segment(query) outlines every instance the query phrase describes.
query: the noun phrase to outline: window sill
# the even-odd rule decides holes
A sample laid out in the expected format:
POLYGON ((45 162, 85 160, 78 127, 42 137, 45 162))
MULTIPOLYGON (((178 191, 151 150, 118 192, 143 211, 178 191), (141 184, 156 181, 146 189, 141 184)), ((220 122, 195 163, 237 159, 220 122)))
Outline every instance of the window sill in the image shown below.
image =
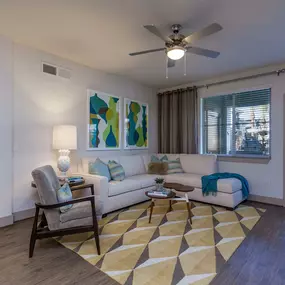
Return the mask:
POLYGON ((261 164, 268 164, 271 159, 271 157, 259 157, 235 156, 228 156, 218 155, 217 158, 218 161, 231 162, 240 163, 244 163, 261 164))

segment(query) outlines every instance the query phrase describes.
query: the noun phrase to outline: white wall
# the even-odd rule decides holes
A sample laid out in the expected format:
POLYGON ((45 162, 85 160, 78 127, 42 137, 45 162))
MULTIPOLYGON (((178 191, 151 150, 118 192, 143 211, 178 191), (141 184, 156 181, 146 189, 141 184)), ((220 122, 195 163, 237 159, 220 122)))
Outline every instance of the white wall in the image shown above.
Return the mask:
POLYGON ((12 213, 12 127, 13 113, 12 108, 13 96, 13 45, 11 41, 4 37, 0 37, 0 134, 1 132, 0 141, 0 179, 1 183, 0 192, 0 217, 9 217, 12 213))
MULTIPOLYGON (((58 124, 75 124, 78 129, 78 150, 72 156, 74 162, 76 158, 87 156, 107 155, 111 152, 99 151, 86 151, 86 104, 88 88, 105 92, 124 98, 125 97, 149 103, 149 132, 150 136, 149 149, 143 152, 157 152, 157 102, 156 91, 116 75, 111 75, 82 66, 76 64, 43 52, 19 45, 15 45, 14 50, 14 152, 14 178, 13 213, 32 208, 36 197, 35 189, 30 187, 32 169, 45 164, 56 164, 56 152, 52 150, 52 126, 58 124), (41 73, 41 61, 50 63, 70 69, 73 77, 69 80, 41 73)), ((120 151, 130 154, 134 151, 120 151)))
MULTIPOLYGON (((281 74, 280 76, 274 75, 256 78, 248 80, 238 81, 232 83, 213 86, 208 88, 202 88, 197 91, 200 98, 224 94, 253 88, 272 87, 271 104, 271 161, 267 164, 255 164, 231 162, 218 162, 220 172, 234 172, 243 175, 248 179, 250 186, 251 194, 275 198, 283 199, 283 141, 284 125, 283 118, 284 108, 285 80, 285 75, 281 74)), ((272 66, 236 74, 232 74, 228 76, 212 79, 202 82, 196 82, 192 85, 202 85, 211 82, 213 82, 246 76, 263 72, 275 70, 283 67, 281 66, 272 66)))

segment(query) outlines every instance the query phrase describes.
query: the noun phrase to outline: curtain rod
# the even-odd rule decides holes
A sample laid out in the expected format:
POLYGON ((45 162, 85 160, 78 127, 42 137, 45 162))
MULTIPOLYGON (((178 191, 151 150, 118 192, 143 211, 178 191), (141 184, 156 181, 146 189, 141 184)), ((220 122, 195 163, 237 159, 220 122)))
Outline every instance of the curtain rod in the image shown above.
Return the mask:
MULTIPOLYGON (((285 73, 285 68, 281 69, 273 71, 260 73, 253 75, 236 78, 232 79, 214 82, 212 83, 194 86, 184 87, 186 88, 181 88, 175 89, 178 90, 185 90, 190 89, 195 87, 198 89, 202 88, 206 88, 208 89, 209 87, 218 85, 230 83, 238 81, 252 79, 264 76, 267 76, 275 74, 278 76, 283 73, 285 73)), ((171 91, 167 91, 160 93, 158 93, 158 95, 162 95, 166 93, 170 93, 175 90, 169 90, 171 91)))

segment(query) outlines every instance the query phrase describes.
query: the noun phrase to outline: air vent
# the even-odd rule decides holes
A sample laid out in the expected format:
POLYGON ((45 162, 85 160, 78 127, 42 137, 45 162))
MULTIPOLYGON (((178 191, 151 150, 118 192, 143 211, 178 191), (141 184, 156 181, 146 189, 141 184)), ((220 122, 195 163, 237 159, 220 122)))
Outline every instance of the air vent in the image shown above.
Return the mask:
POLYGON ((67 79, 70 79, 71 77, 71 71, 65 68, 60 67, 46 63, 43 62, 42 65, 42 69, 43 73, 44 73, 56 76, 67 79))
POLYGON ((66 79, 70 79, 71 77, 71 71, 67 69, 62 68, 58 68, 58 76, 61 77, 65 78, 66 79))
POLYGON ((55 75, 56 77, 57 73, 57 67, 44 63, 43 63, 42 67, 43 67, 42 69, 44 73, 49 73, 47 74, 55 75))

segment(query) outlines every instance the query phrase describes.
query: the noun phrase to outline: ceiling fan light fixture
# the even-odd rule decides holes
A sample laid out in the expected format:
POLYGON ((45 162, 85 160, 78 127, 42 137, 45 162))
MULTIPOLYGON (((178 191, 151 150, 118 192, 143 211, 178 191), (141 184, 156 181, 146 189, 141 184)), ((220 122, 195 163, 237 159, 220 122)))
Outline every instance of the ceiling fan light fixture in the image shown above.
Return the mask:
POLYGON ((167 51, 167 55, 170 59, 174 60, 178 60, 182 58, 185 54, 185 48, 178 46, 174 46, 176 47, 169 48, 167 51))

